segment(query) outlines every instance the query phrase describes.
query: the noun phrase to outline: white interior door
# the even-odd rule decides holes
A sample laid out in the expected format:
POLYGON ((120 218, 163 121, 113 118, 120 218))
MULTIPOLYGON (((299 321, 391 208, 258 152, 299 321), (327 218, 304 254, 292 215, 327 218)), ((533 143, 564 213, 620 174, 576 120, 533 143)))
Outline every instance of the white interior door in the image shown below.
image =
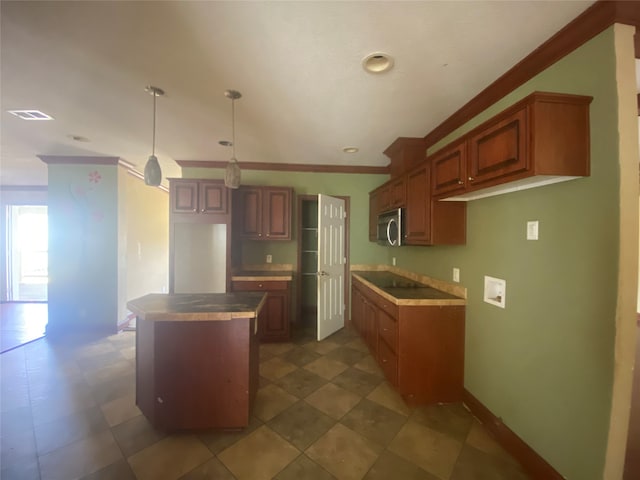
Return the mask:
POLYGON ((345 307, 344 290, 346 258, 345 247, 345 220, 346 216, 344 200, 324 195, 318 195, 318 264, 317 339, 322 340, 344 326, 344 313, 345 307))

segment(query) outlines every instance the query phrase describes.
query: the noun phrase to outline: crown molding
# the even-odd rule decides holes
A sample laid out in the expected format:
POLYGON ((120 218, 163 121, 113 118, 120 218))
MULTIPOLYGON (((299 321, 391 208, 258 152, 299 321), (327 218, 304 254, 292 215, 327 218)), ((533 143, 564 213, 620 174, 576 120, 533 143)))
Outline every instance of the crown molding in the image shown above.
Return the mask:
MULTIPOLYGON (((640 25, 640 1, 610 1, 600 0, 595 3, 486 88, 424 137, 426 144, 430 147, 511 92, 615 23, 621 23, 635 26, 638 32, 640 25)), ((640 59, 640 39, 637 32, 635 38, 635 56, 640 59)))
MULTIPOLYGON (((241 169, 248 170, 282 171, 297 172, 330 173, 361 174, 389 174, 389 166, 382 167, 364 166, 323 165, 315 164, 294 164, 274 163, 252 162, 240 162, 241 169)), ((183 168, 202 168, 225 169, 228 162, 223 161, 176 160, 176 163, 183 168)))
POLYGON ((39 159, 48 165, 61 165, 65 164, 74 165, 116 165, 120 164, 121 160, 119 157, 102 156, 70 156, 48 155, 38 155, 39 159))

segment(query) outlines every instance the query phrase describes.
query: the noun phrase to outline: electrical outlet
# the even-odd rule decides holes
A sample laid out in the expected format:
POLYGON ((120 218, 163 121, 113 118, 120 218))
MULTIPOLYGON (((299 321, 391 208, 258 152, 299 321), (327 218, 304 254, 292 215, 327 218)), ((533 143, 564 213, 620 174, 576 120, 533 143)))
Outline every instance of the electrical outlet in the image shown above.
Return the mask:
POLYGON ((539 228, 539 222, 537 221, 528 221, 527 224, 527 240, 538 240, 539 228))
POLYGON ((268 264, 272 263, 272 256, 273 255, 269 254, 267 255, 266 256, 266 263, 268 264))
POLYGON ((392 257, 392 266, 396 266, 396 257, 392 257))
POLYGON ((452 276, 454 282, 459 282, 460 280, 460 269, 454 266, 452 276))

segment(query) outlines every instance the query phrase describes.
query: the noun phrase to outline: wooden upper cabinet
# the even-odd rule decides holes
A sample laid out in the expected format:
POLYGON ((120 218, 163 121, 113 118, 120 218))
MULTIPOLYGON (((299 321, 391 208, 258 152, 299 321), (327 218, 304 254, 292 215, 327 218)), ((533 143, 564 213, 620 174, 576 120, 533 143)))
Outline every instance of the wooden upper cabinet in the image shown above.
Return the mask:
POLYGON ((435 195, 460 192, 465 190, 466 180, 467 176, 466 172, 467 168, 467 144, 463 141, 458 143, 440 152, 431 159, 432 189, 432 194, 435 195))
POLYGON ((378 192, 379 191, 375 190, 369 193, 369 241, 377 241, 377 225, 379 209, 378 206, 378 192))
POLYGON ((241 187, 236 194, 239 198, 240 204, 234 221, 239 227, 240 237, 260 240, 291 240, 291 213, 292 189, 284 187, 255 187, 241 187))
POLYGON ((391 178, 394 179, 402 176, 407 172, 418 166, 426 157, 426 144, 422 137, 417 138, 411 137, 398 137, 383 153, 390 158, 390 162, 389 169, 391 178))
POLYGON ((430 191, 430 172, 429 165, 425 162, 424 164, 408 173, 406 178, 407 196, 407 204, 405 212, 405 243, 409 245, 426 245, 430 243, 430 204, 431 200, 430 191))
POLYGON ((264 213, 263 226, 264 233, 268 239, 274 239, 291 240, 291 235, 290 227, 291 223, 291 210, 292 192, 290 188, 272 188, 270 187, 263 190, 264 213))
POLYGON ((406 206, 406 178, 407 177, 403 176, 399 178, 391 181, 389 188, 389 203, 391 208, 398 208, 406 206))
POLYGON ((170 194, 171 214, 178 214, 197 215, 201 214, 226 215, 229 213, 229 193, 221 180, 170 179, 170 194))
POLYGON ((563 181, 590 174, 590 144, 589 107, 592 97, 562 94, 535 92, 429 157, 432 162, 432 188, 434 197, 467 200, 563 181))
POLYGON ((497 122, 493 125, 473 136, 469 139, 470 158, 467 181, 474 187, 491 182, 495 184, 496 180, 527 170, 529 166, 529 161, 527 139, 527 109, 525 108, 497 122))

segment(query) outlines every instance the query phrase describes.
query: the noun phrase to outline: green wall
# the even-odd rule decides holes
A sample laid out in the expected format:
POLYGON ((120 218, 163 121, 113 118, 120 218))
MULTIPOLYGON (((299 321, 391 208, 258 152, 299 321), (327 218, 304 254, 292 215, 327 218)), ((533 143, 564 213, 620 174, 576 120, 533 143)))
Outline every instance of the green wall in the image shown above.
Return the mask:
MULTIPOLYGON (((368 241, 368 225, 369 205, 368 192, 388 180, 388 175, 287 172, 244 170, 242 174, 242 185, 288 186, 293 187, 296 195, 312 195, 321 194, 350 197, 350 216, 349 220, 350 238, 350 264, 380 263, 381 258, 386 258, 386 249, 368 241)), ((294 200, 292 232, 293 240, 288 242, 244 241, 242 251, 242 264, 258 264, 265 263, 265 256, 270 253, 273 257, 273 263, 287 263, 296 265, 297 261, 296 238, 297 200, 294 200)), ((224 171, 219 169, 195 168, 184 168, 182 176, 186 178, 223 178, 224 171)))
POLYGON ((407 248, 394 250, 399 266, 450 281, 453 267, 461 268, 461 282, 468 290, 465 377, 466 388, 559 471, 563 476, 582 480, 602 478, 607 439, 613 375, 618 247, 619 199, 618 138, 616 120, 617 107, 613 29, 609 29, 518 89, 434 147, 433 151, 535 90, 591 95, 591 177, 569 182, 468 202, 467 245, 460 247, 407 248), (482 301, 484 274, 507 280, 505 310, 482 301), (525 240, 527 220, 540 221, 540 240, 525 240))
POLYGON ((48 334, 64 334, 73 331, 115 332, 117 324, 118 270, 117 169, 116 165, 64 165, 50 164, 48 168, 49 246, 48 334))
MULTIPOLYGON (((244 171, 243 184, 292 185, 298 194, 322 193, 351 196, 351 263, 389 263, 394 255, 399 267, 450 281, 453 266, 461 269, 461 282, 467 289, 465 387, 560 472, 564 477, 585 480, 602 478, 607 439, 613 377, 619 218, 618 190, 619 182, 614 35, 610 28, 492 106, 432 148, 431 153, 535 90, 591 95, 591 177, 469 202, 467 216, 467 245, 452 247, 422 247, 384 248, 368 242, 368 192, 385 181, 385 176, 264 172, 244 171), (507 281, 505 310, 482 302, 483 275, 498 277, 507 281), (540 240, 526 241, 526 221, 540 221, 540 240)), ((245 254, 261 264, 266 253, 273 253, 275 263, 295 263, 295 242, 274 245, 256 243, 245 249, 245 254)), ((222 172, 204 169, 183 169, 184 177, 221 178, 222 172)))

